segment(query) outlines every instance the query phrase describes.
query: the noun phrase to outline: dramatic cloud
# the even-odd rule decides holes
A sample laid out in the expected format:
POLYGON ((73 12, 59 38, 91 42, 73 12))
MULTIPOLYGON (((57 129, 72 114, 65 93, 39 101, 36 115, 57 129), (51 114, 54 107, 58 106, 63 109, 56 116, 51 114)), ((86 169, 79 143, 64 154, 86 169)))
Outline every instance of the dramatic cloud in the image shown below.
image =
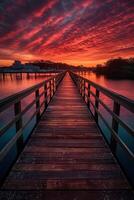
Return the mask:
POLYGON ((121 56, 124 57, 129 57, 134 56, 134 0, 103 0, 105 1, 97 0, 16 0, 0 0, 0 7, 0 64, 12 62, 15 59, 19 59, 25 62, 28 61, 38 59, 51 60, 61 62, 66 62, 72 64, 83 64, 88 66, 103 62, 108 59, 121 56))

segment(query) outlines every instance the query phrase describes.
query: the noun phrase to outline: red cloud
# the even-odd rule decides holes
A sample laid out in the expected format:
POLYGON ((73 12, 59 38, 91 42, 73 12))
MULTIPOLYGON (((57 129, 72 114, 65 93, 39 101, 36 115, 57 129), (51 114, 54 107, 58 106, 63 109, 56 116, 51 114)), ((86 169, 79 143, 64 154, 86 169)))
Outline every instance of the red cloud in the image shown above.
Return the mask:
POLYGON ((55 0, 46 2, 42 1, 29 0, 29 5, 27 5, 25 0, 20 0, 10 6, 8 3, 3 4, 3 11, 0 15, 0 34, 1 38, 0 47, 1 50, 0 55, 0 60, 6 60, 19 59, 23 61, 33 59, 48 59, 56 61, 67 62, 73 64, 83 64, 87 65, 102 62, 112 57, 122 56, 127 57, 134 55, 134 40, 133 36, 134 32, 134 21, 133 23, 134 15, 132 1, 111 1, 107 0, 103 1, 90 0, 79 0, 65 1, 55 0))

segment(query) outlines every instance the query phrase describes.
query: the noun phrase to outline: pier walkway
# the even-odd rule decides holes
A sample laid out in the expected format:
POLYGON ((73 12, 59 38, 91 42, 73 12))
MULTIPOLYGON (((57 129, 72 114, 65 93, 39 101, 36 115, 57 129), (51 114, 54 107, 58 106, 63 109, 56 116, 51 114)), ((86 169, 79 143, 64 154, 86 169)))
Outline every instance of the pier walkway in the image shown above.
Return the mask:
POLYGON ((112 200, 121 199, 133 199, 131 188, 122 171, 96 124, 96 123, 79 93, 79 92, 68 72, 66 73, 55 94, 41 118, 37 126, 31 136, 23 151, 15 164, 12 168, 1 189, 0 194, 1 199, 7 199, 11 200, 16 199, 41 200, 45 199, 58 200, 60 199, 65 200, 86 200, 103 199, 107 200, 112 199, 112 200))

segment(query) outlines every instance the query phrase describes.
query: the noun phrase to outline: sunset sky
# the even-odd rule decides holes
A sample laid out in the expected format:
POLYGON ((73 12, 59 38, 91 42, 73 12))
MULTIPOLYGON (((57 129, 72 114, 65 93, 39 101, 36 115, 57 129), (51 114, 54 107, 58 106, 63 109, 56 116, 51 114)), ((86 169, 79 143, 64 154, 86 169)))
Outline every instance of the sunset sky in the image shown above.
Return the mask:
POLYGON ((7 65, 12 63, 15 59, 20 60, 23 62, 32 61, 38 59, 51 60, 57 62, 62 62, 77 65, 81 65, 90 66, 105 62, 107 59, 117 57, 130 57, 134 56, 134 0, 0 0, 0 65, 7 65))

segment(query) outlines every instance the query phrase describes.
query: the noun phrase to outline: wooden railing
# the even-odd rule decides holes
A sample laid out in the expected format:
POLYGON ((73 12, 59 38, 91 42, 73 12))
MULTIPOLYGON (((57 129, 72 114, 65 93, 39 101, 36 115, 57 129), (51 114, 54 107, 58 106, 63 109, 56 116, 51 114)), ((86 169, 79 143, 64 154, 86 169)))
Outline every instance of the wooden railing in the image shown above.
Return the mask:
POLYGON ((120 118, 120 108, 121 106, 133 113, 134 113, 134 101, 131 100, 126 98, 99 85, 91 81, 76 74, 72 72, 70 72, 70 74, 73 80, 77 86, 79 90, 80 93, 84 99, 87 104, 87 105, 95 119, 98 125, 98 117, 100 117, 102 121, 103 121, 105 125, 111 133, 111 138, 110 142, 111 150, 115 153, 117 148, 117 144, 118 144, 127 152, 131 159, 134 159, 134 154, 128 146, 124 142, 121 138, 118 133, 119 125, 125 129, 127 133, 128 135, 129 133, 132 137, 134 136, 134 132, 133 128, 120 118), (112 124, 111 127, 99 109, 99 105, 100 105, 111 115, 112 119, 112 124), (103 99, 99 98, 101 93, 109 98, 113 101, 113 107, 112 111, 104 102, 103 99), (95 102, 93 103, 92 99, 91 101, 91 96, 95 98, 95 102), (95 88, 95 92, 91 91, 91 87, 95 88), (93 106, 94 112, 91 111, 91 105, 93 106))
POLYGON ((38 122, 41 116, 41 112, 40 112, 44 104, 44 111, 54 94, 60 82, 63 78, 65 74, 65 72, 56 75, 51 78, 40 83, 27 89, 15 94, 8 97, 0 101, 0 114, 11 106, 15 107, 14 108, 14 117, 4 126, 0 129, 0 138, 8 131, 10 127, 11 127, 15 124, 16 129, 16 133, 8 143, 1 149, 0 154, 0 161, 4 158, 13 146, 13 145, 17 144, 17 150, 18 154, 21 151, 24 144, 23 135, 23 131, 26 126, 30 123, 32 119, 36 116, 36 122, 38 122), (22 103, 21 101, 26 97, 27 97, 35 92, 35 97, 31 103, 29 104, 22 110, 22 103), (33 105, 37 105, 35 111, 29 119, 23 124, 22 118, 30 109, 33 105), (40 102, 40 98, 42 97, 44 96, 43 102, 41 104, 40 102), (40 88, 43 88, 43 92, 39 93, 40 88))

